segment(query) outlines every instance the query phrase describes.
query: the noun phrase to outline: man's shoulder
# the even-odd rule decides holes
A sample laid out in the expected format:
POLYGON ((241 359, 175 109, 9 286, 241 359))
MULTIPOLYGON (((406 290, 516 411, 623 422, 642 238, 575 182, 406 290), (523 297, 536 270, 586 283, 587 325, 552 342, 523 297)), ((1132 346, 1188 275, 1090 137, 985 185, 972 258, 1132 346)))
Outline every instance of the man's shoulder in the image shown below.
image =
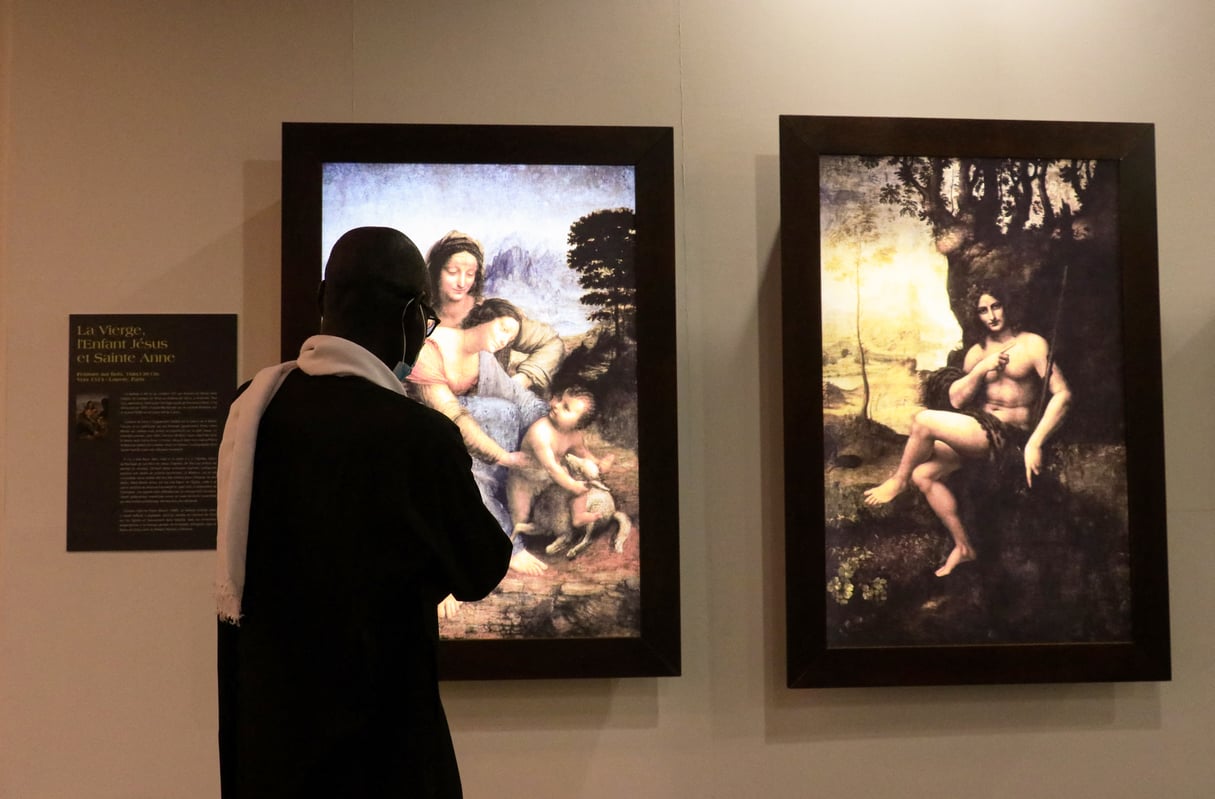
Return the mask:
POLYGON ((298 370, 289 378, 299 391, 298 399, 307 403, 319 402, 328 405, 328 414, 345 418, 363 427, 370 424, 383 431, 384 435, 407 434, 416 438, 424 436, 459 437, 458 429, 448 418, 405 395, 355 376, 308 376, 298 370))
POLYGON ((1045 352, 1049 346, 1045 338, 1038 334, 1028 331, 1023 331, 1017 334, 1018 343, 1024 346, 1031 352, 1045 352))
POLYGON ((977 342, 968 348, 965 355, 963 364, 964 368, 968 369, 976 363, 982 355, 984 351, 984 346, 983 342, 977 342))
POLYGON ((441 434, 459 430, 446 416, 404 394, 400 394, 361 380, 360 392, 365 396, 368 411, 381 415, 397 424, 406 426, 412 431, 420 430, 431 431, 441 434))

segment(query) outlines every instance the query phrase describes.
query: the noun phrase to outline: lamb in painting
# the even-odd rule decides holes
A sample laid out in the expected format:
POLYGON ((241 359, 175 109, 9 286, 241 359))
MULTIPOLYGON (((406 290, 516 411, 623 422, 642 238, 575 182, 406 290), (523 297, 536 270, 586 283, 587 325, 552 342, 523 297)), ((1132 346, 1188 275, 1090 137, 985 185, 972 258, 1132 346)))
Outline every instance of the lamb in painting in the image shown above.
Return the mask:
POLYGON ((575 558, 589 546, 596 530, 615 520, 619 526, 611 545, 616 552, 621 552, 632 528, 631 520, 625 513, 618 511, 610 489, 600 480, 600 468, 594 461, 569 453, 564 456, 571 473, 585 480, 590 489, 584 494, 573 497, 570 503, 570 523, 545 550, 549 554, 556 554, 569 547, 565 554, 568 559, 575 558), (570 543, 580 530, 582 538, 570 548, 570 543))
POLYGON ((529 522, 515 524, 512 538, 520 534, 557 536, 545 549, 546 554, 555 555, 564 552, 567 559, 574 560, 589 547, 595 535, 605 529, 615 520, 617 530, 610 544, 614 551, 622 552, 633 526, 629 516, 618 509, 610 489, 601 479, 601 472, 611 464, 611 455, 597 463, 593 460, 566 453, 562 458, 573 478, 586 487, 584 492, 572 495, 551 485, 536 497, 529 522))

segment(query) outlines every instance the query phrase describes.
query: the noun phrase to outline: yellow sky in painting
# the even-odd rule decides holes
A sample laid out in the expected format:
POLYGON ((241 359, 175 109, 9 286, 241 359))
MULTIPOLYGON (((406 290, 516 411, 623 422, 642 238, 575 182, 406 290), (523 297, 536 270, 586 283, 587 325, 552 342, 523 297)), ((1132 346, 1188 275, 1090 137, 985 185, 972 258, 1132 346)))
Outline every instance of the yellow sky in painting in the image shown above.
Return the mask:
MULTIPOLYGON (((879 229, 881 240, 872 250, 888 246, 894 251, 890 263, 861 262, 860 298, 862 335, 868 348, 903 358, 915 358, 918 369, 934 369, 944 365, 946 354, 960 343, 961 332, 951 313, 945 288, 947 262, 934 246, 927 225, 917 221, 897 217, 881 221, 879 229)), ((846 247, 833 247, 824 241, 822 248, 823 269, 821 298, 824 339, 825 344, 840 338, 854 338, 857 300, 856 279, 852 268, 854 253, 846 247), (849 265, 847 270, 827 268, 832 262, 849 265)))

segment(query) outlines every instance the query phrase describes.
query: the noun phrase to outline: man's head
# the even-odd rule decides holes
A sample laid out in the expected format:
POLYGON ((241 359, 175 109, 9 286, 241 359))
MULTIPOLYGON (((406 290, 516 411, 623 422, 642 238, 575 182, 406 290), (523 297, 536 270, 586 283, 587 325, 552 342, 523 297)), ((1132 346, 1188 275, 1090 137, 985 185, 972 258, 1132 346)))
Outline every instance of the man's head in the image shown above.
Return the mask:
POLYGON ((1002 333, 1006 328, 1006 319, 1003 301, 989 294, 985 293, 978 298, 976 311, 980 322, 990 333, 1002 333))
MULTIPOLYGON (((322 318, 322 332, 351 340, 370 350, 390 366, 403 359, 402 332, 402 314, 411 300, 425 300, 427 292, 427 277, 425 264, 418 249, 408 237, 395 229, 383 227, 359 227, 344 233, 334 245, 329 257, 319 294, 322 318)), ((408 344, 415 358, 424 338, 411 335, 408 344)))
POLYGON ((972 285, 967 293, 967 302, 973 313, 972 322, 977 336, 982 337, 1008 331, 1017 332, 1020 328, 1015 311, 1018 304, 1010 289, 1000 281, 986 280, 972 285))

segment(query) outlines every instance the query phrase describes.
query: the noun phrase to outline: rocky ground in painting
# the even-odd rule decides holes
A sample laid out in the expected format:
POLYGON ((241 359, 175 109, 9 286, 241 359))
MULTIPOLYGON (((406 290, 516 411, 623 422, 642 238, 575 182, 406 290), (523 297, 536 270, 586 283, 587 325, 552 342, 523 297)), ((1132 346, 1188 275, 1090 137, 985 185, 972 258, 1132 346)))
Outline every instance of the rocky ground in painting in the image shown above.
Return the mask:
POLYGON ((575 561, 569 562, 562 556, 545 555, 541 546, 531 551, 549 564, 549 570, 538 576, 509 575, 487 599, 472 603, 463 603, 458 618, 440 621, 440 634, 446 639, 589 637, 632 637, 640 633, 640 579, 637 567, 636 544, 631 538, 624 553, 609 551, 606 542, 598 541, 575 561))
MULTIPOLYGON (((639 543, 642 532, 637 513, 637 462, 631 449, 612 447, 595 438, 587 443, 600 458, 612 454, 615 461, 603 480, 611 489, 618 508, 631 518, 631 531, 620 553, 611 546, 620 529, 615 521, 607 524, 596 533, 589 547, 572 561, 562 553, 549 555, 543 549, 555 539, 550 535, 527 536, 528 550, 549 567, 542 575, 524 575, 511 571, 491 594, 479 602, 463 603, 456 618, 440 620, 440 636, 447 639, 590 637, 637 637, 640 633, 641 584, 639 543)), ((568 496, 553 488, 538 501, 536 516, 546 517, 545 510, 567 501, 568 496)), ((560 514, 555 509, 549 516, 560 514)))
POLYGON ((865 507, 862 491, 884 480, 895 468, 905 438, 879 425, 829 418, 826 431, 825 534, 826 617, 828 646, 873 646, 1118 641, 1130 638, 1129 558, 1124 449, 1120 446, 1060 442, 1048 452, 1048 467, 1028 490, 1022 473, 982 464, 952 479, 965 523, 980 557, 941 579, 933 575, 953 544, 917 490, 911 489, 884 506, 865 507))

